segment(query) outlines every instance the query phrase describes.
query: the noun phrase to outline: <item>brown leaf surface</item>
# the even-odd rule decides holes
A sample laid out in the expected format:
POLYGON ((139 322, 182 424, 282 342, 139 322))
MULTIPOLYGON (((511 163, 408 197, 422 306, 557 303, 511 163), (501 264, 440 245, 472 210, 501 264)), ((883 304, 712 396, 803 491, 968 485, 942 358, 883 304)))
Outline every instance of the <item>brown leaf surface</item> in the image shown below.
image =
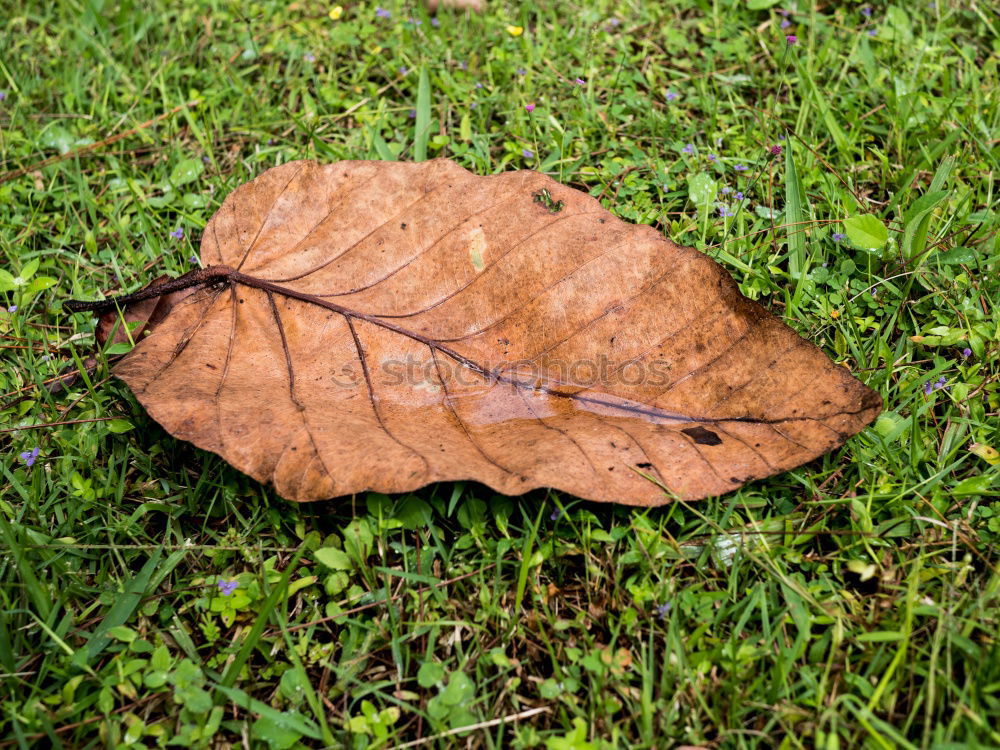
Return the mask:
POLYGON ((591 197, 529 170, 478 178, 447 159, 420 163, 344 161, 324 166, 302 160, 275 168, 233 191, 205 229, 201 251, 205 268, 174 281, 165 292, 198 284, 115 368, 154 418, 173 434, 217 454, 293 501, 317 500, 363 491, 404 492, 434 481, 475 479, 509 495, 548 486, 591 500, 651 505, 727 492, 748 481, 790 469, 834 449, 872 420, 881 408, 879 397, 759 305, 744 298, 723 268, 695 250, 675 246, 651 228, 620 222, 591 197))

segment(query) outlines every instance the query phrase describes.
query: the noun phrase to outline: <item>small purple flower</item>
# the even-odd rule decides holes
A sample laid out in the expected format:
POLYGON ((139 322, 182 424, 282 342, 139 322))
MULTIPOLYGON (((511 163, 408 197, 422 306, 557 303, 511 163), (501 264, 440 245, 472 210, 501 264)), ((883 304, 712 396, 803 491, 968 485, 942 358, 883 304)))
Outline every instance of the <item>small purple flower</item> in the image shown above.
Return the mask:
POLYGON ((169 233, 169 236, 177 240, 181 240, 184 236, 183 228, 179 227, 173 231, 169 233))
POLYGON ((527 70, 522 67, 518 67, 515 72, 518 76, 522 76, 526 75, 527 70))
POLYGON ((693 144, 689 143, 682 148, 683 152, 687 154, 693 154, 694 152, 694 148, 693 144))
POLYGON ((409 22, 415 26, 420 26, 422 23, 422 21, 413 17, 409 17, 409 22))
POLYGON ((198 257, 194 255, 193 255, 188 258, 189 263, 193 264, 197 264, 198 262, 198 257))
POLYGON ((0 90, 0 101, 4 101, 7 97, 7 92, 4 90, 0 90))
POLYGON ((669 89, 666 93, 665 97, 668 102, 678 99, 680 95, 670 90, 669 89))
POLYGON ((831 238, 836 242, 841 242, 846 238, 846 234, 842 233, 832 233, 831 238))
POLYGON ((866 18, 870 18, 872 14, 872 10, 869 6, 861 7, 860 14, 866 18))
POLYGON ((390 11, 380 7, 376 7, 375 13, 376 17, 381 18, 387 19, 391 17, 390 11))
POLYGON ((411 119, 415 119, 417 114, 415 109, 410 109, 408 113, 408 118, 411 119))
POLYGON ((525 159, 530 159, 534 158, 534 154, 531 150, 527 149, 523 149, 522 154, 525 159))
POLYGON ((778 139, 782 141, 786 140, 786 136, 784 134, 780 134, 778 137, 778 139))
POLYGON ((717 157, 714 153, 710 153, 709 155, 708 153, 708 159, 713 162, 717 161, 717 157))
POLYGON ((874 29, 870 29, 867 33, 869 37, 874 37, 877 35, 877 31, 874 29))
POLYGON ((782 146, 778 145, 773 145, 770 149, 770 154, 773 156, 779 156, 782 152, 782 146))
POLYGON ((563 510, 556 508, 550 515, 550 519, 554 521, 558 520, 563 514, 563 510))
POLYGON ((585 80, 579 77, 577 77, 574 82, 577 85, 585 85, 585 80))
POLYGON ((465 61, 459 61, 458 64, 459 69, 464 71, 468 70, 468 63, 465 61))
POLYGON ((724 205, 719 205, 718 210, 719 216, 724 218, 727 217, 732 217, 733 213, 729 209, 729 208, 724 205))
POLYGON ((622 21, 620 19, 612 17, 614 18, 609 19, 608 24, 609 29, 614 29, 621 25, 622 21))
POLYGON ((524 105, 524 107, 525 111, 529 113, 533 112, 535 108, 535 104, 531 103, 524 105))
POLYGON ((671 609, 672 605, 670 603, 666 603, 661 605, 656 608, 656 612, 659 619, 662 620, 666 619, 671 609))
POLYGON ((744 199, 744 195, 742 191, 737 191, 734 196, 737 201, 741 201, 744 199))
POLYGON ((780 28, 783 30, 788 28, 793 24, 786 18, 784 18, 780 23, 780 28))
POLYGON ((7 308, 7 312, 9 313, 13 313, 17 311, 18 307, 17 305, 12 304, 7 308))
POLYGON ((731 188, 729 186, 725 186, 721 188, 721 193, 724 194, 728 194, 731 192, 731 188))
POLYGON ((796 35, 793 34, 786 36, 786 44, 789 46, 794 46, 798 40, 796 35))
POLYGON ((398 73, 403 76, 407 75, 408 71, 408 69, 404 66, 400 66, 398 69, 398 73))
POLYGON ((969 348, 964 348, 961 353, 961 356, 966 359, 970 357, 973 351, 969 348))
POLYGON ((745 165, 741 164, 737 164, 734 168, 735 171, 745 171, 749 168, 745 165))
POLYGON ((430 22, 431 26, 435 28, 439 28, 440 26, 440 22, 439 20, 436 16, 431 18, 430 22))
POLYGON ((480 82, 476 82, 475 87, 477 89, 481 89, 485 86, 480 82))
POLYGON ((237 580, 229 581, 224 581, 220 580, 217 584, 219 590, 223 596, 229 596, 237 589, 239 584, 237 580))
POLYGON ((20 458, 29 468, 33 466, 39 454, 39 448, 36 446, 30 451, 20 453, 20 458))
POLYGON ((314 54, 310 52, 311 53, 305 53, 303 56, 304 61, 311 63, 315 62, 315 58, 314 54))
POLYGON ((942 389, 947 389, 946 381, 946 377, 942 375, 937 381, 927 381, 922 388, 925 395, 929 395, 934 391, 942 389))

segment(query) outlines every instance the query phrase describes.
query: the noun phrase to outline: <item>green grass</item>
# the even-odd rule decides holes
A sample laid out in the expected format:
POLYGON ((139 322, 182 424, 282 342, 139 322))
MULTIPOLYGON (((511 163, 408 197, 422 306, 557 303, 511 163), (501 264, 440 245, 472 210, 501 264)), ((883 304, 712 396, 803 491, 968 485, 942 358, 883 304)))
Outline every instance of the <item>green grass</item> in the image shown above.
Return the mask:
POLYGON ((977 748, 1000 746, 1000 510, 999 419, 1000 260, 997 241, 998 23, 988 3, 876 4, 869 20, 852 4, 802 2, 783 31, 777 4, 765 2, 493 3, 482 18, 443 12, 435 29, 421 7, 348 5, 336 21, 321 2, 64 2, 8 5, 0 45, 0 170, 28 172, 0 184, 0 330, 4 355, 0 369, 0 747, 305 746, 389 747, 421 739, 421 746, 573 749, 618 747, 977 748), (723 497, 646 511, 592 504, 550 492, 509 499, 473 484, 436 485, 406 497, 362 496, 303 506, 291 505, 211 456, 166 436, 101 362, 94 373, 53 394, 42 384, 91 354, 93 322, 60 312, 61 301, 126 290, 190 268, 202 227, 231 189, 267 168, 292 159, 415 158, 449 156, 480 175, 529 166, 599 197, 612 212, 705 251, 726 266, 743 288, 883 394, 884 416, 834 455, 723 497), (72 152, 193 102, 107 146, 72 152), (219 580, 240 582, 228 598, 218 591, 219 580))

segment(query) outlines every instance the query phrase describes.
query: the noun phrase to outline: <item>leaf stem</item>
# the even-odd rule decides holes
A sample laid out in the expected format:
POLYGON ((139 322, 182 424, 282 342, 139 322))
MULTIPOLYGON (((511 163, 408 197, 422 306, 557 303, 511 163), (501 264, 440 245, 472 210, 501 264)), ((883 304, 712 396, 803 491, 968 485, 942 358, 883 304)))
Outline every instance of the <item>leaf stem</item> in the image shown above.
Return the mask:
POLYGON ((234 271, 227 266, 210 266, 205 268, 196 269, 161 284, 153 285, 129 294, 120 295, 102 300, 89 301, 83 300, 71 300, 63 303, 63 307, 71 313, 91 311, 101 312, 188 288, 230 278, 234 271))

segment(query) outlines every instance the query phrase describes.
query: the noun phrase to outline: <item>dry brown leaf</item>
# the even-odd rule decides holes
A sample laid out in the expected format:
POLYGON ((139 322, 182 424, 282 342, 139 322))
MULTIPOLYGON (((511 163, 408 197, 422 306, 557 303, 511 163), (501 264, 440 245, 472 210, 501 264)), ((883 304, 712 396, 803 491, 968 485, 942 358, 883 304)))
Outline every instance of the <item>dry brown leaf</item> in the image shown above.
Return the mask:
MULTIPOLYGON (((591 500, 649 505, 727 492, 749 481, 795 467, 841 445, 877 416, 881 399, 758 304, 743 297, 724 269, 695 250, 675 246, 651 228, 621 222, 588 196, 529 170, 478 178, 447 159, 420 163, 346 161, 325 165, 301 160, 272 169, 232 192, 206 227, 201 245, 204 268, 122 299, 122 304, 195 287, 113 370, 168 432, 215 453, 291 500, 315 500, 364 491, 404 492, 434 481, 475 479, 509 495, 548 486, 591 500)), ((114 302, 71 304, 71 309, 100 309, 114 302)))

